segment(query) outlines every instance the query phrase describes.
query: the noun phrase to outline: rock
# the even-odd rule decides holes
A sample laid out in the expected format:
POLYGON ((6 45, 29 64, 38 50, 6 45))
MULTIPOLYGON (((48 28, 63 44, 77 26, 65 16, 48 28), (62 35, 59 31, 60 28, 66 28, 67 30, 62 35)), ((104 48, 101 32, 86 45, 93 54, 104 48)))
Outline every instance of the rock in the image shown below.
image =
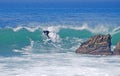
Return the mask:
POLYGON ((114 55, 120 55, 120 42, 118 42, 117 45, 114 50, 114 55))
POLYGON ((111 37, 108 33, 108 35, 103 35, 99 34, 101 35, 97 35, 93 37, 92 37, 88 40, 80 45, 80 46, 76 51, 76 53, 85 54, 99 55, 112 55, 111 46, 111 37))

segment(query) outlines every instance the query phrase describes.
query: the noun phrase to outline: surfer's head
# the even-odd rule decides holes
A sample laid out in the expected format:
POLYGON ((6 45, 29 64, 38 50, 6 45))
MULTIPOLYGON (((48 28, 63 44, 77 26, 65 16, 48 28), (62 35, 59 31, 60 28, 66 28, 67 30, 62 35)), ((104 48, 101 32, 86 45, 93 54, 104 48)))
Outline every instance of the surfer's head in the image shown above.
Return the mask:
POLYGON ((50 32, 46 30, 42 32, 45 34, 48 35, 49 33, 50 32))
POLYGON ((43 32, 49 39, 48 33, 49 35, 49 31, 47 30, 43 31, 43 32))

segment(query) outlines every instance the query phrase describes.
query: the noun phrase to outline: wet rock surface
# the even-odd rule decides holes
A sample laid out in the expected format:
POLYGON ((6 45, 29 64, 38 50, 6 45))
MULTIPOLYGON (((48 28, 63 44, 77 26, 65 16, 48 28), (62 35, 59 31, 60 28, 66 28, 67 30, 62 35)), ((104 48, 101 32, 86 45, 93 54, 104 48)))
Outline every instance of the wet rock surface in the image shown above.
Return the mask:
POLYGON ((120 55, 120 42, 118 42, 114 50, 114 55, 120 55))
POLYGON ((80 46, 76 51, 76 53, 85 54, 99 55, 112 55, 113 53, 111 50, 111 37, 108 33, 108 35, 100 35, 102 34, 98 35, 92 37, 85 42, 80 45, 80 46))

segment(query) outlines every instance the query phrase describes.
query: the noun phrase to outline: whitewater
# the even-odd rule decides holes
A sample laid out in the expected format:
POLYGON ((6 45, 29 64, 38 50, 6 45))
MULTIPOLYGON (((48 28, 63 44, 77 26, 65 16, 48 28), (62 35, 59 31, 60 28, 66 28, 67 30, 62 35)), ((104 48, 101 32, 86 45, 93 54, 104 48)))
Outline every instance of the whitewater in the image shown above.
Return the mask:
POLYGON ((120 56, 108 56, 92 55, 76 54, 75 51, 81 44, 82 43, 91 37, 95 35, 102 34, 110 34, 112 38, 111 42, 112 44, 111 46, 112 52, 115 47, 118 41, 120 41, 120 13, 119 8, 115 9, 106 8, 92 9, 89 8, 83 9, 78 8, 74 9, 48 9, 42 8, 44 9, 21 9, 7 10, 1 9, 0 16, 0 76, 120 76, 120 63, 120 56), (48 40, 48 39, 43 33, 44 30, 48 30, 60 37, 56 40, 48 40))

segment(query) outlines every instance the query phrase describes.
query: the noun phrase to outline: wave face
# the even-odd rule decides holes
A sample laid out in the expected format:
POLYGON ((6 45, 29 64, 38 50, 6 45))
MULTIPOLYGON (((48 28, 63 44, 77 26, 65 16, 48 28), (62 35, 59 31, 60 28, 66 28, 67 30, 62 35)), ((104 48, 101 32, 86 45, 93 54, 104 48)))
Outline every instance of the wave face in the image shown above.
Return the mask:
POLYGON ((15 8, 13 9, 0 9, 1 10, 0 15, 0 54, 4 56, 7 55, 18 55, 32 53, 42 53, 70 52, 74 52, 77 47, 79 47, 80 44, 85 41, 92 36, 96 35, 97 34, 111 34, 112 38, 112 45, 114 46, 120 39, 120 9, 118 8, 114 9, 108 8, 85 8, 87 9, 79 8, 70 9, 65 8, 61 9, 48 8, 44 9, 36 8, 37 9, 29 8, 30 9, 26 8, 19 9, 15 8), (42 31, 48 29, 51 31, 52 31, 59 36, 59 40, 58 38, 57 42, 53 42, 56 40, 52 39, 52 41, 50 41, 44 36, 42 31))
POLYGON ((85 41, 92 36, 96 35, 97 34, 111 34, 112 38, 112 44, 113 46, 117 44, 117 43, 120 39, 120 27, 115 27, 111 28, 103 26, 90 27, 85 24, 85 25, 78 27, 77 25, 76 27, 70 26, 69 27, 65 26, 48 26, 28 27, 21 26, 14 28, 11 27, 7 28, 1 28, 0 31, 0 54, 5 55, 7 55, 9 51, 9 55, 12 54, 10 55, 25 53, 25 54, 30 53, 42 53, 59 52, 70 52, 75 51, 76 48, 79 47, 80 44, 85 41), (60 38, 59 38, 58 42, 47 41, 48 39, 43 34, 42 30, 47 30, 52 31, 58 35, 59 35, 60 38))
POLYGON ((90 38, 92 36, 99 34, 110 34, 112 37, 112 47, 111 47, 113 50, 118 41, 120 41, 120 8, 72 8, 64 8, 55 9, 53 8, 34 8, 34 5, 33 8, 21 8, 17 9, 16 7, 14 8, 9 9, 4 8, 0 9, 0 76, 89 76, 120 76, 120 56, 106 56, 80 55, 76 54, 75 51, 81 44, 83 42, 90 38), (43 30, 48 30, 53 34, 50 34, 51 40, 47 38, 46 37, 43 33, 43 30), (58 36, 57 40, 55 39, 56 35, 58 36))

